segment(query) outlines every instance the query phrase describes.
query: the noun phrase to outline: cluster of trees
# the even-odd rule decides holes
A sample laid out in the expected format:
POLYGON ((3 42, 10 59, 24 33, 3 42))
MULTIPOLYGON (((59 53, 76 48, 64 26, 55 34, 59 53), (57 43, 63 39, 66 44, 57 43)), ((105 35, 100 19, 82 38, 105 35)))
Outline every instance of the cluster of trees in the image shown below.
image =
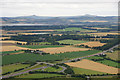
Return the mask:
MULTIPOLYGON (((27 46, 28 45, 33 42, 48 42, 52 44, 53 45, 60 45, 60 44, 61 43, 56 42, 56 41, 68 39, 77 40, 90 40, 90 38, 96 38, 94 36, 86 35, 63 35, 61 36, 57 35, 55 36, 51 34, 47 34, 43 35, 23 35, 13 36, 12 35, 11 40, 22 41, 27 42, 27 46)), ((18 44, 22 45, 19 43, 18 43, 18 44)), ((62 45, 63 45, 65 44, 61 44, 62 45)))
POLYGON ((67 68, 64 72, 67 74, 75 74, 71 67, 63 63, 58 65, 65 66, 67 68))
MULTIPOLYGON (((119 44, 119 39, 117 38, 110 40, 107 41, 106 39, 107 44, 106 44, 102 46, 97 47, 93 47, 93 49, 104 50, 106 50, 118 44, 119 44)), ((105 42, 106 41, 104 41, 104 42, 105 42)))

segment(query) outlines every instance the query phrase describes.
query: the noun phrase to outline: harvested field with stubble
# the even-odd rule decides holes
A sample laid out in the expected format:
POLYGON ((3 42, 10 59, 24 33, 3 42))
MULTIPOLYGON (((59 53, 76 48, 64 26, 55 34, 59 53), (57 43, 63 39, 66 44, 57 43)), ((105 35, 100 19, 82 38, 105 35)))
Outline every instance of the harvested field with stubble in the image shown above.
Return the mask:
POLYGON ((4 41, 0 41, 0 43, 12 43, 16 44, 18 42, 18 43, 22 43, 26 44, 28 42, 17 41, 10 40, 6 40, 4 41))
POLYGON ((107 66, 103 64, 92 61, 90 60, 84 59, 82 60, 77 62, 65 63, 68 65, 72 67, 76 67, 80 68, 93 70, 96 71, 103 72, 111 74, 117 74, 118 72, 118 68, 114 68, 114 67, 107 66))
POLYGON ((62 47, 50 48, 46 48, 40 49, 43 51, 47 53, 53 54, 58 53, 73 52, 78 51, 86 51, 91 49, 87 48, 80 48, 68 46, 64 46, 66 47, 62 47))
POLYGON ((105 45, 107 43, 101 43, 98 41, 89 41, 91 42, 82 43, 77 45, 83 45, 81 44, 86 45, 90 47, 97 47, 105 45))

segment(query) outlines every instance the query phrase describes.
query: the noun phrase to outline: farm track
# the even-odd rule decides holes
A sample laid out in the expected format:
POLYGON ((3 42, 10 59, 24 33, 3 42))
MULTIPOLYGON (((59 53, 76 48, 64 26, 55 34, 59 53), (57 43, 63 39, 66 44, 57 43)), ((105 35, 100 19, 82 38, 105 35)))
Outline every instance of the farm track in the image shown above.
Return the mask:
MULTIPOLYGON (((55 64, 43 62, 39 62, 36 64, 44 63, 45 64, 49 64, 46 66, 42 67, 33 69, 26 71, 14 74, 3 76, 1 77, 3 78, 7 78, 19 75, 27 73, 31 71, 37 70, 40 69, 44 69, 49 67, 53 65, 55 65, 55 64)), ((120 44, 114 46, 113 47, 108 49, 108 50, 103 51, 103 52, 91 55, 83 57, 77 58, 71 60, 60 62, 62 63, 66 63, 74 61, 76 61, 89 57, 102 54, 106 53, 108 51, 112 51, 114 48, 119 46, 120 44)), ((60 66, 58 66, 63 68, 63 70, 59 71, 57 72, 65 72, 63 71, 67 68, 66 67, 60 66)))

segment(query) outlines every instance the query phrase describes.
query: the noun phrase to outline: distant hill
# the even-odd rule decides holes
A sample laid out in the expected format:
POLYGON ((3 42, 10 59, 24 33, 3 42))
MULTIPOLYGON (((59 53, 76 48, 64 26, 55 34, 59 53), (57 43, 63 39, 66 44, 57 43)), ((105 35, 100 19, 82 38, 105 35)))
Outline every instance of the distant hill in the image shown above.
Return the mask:
POLYGON ((88 15, 80 16, 70 16, 56 17, 42 16, 38 16, 34 15, 30 16, 26 16, 12 17, 2 17, 0 18, 0 22, 2 22, 4 24, 84 24, 99 23, 97 24, 101 23, 105 23, 103 24, 107 23, 111 24, 112 22, 112 24, 115 23, 113 24, 117 23, 118 17, 116 16, 105 16, 107 17, 101 16, 92 15, 86 14, 88 15))

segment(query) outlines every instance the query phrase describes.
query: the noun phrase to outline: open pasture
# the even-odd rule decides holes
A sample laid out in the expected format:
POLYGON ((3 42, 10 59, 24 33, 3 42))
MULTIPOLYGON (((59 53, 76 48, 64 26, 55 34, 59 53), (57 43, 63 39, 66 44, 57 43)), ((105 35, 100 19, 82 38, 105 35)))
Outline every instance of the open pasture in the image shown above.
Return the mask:
POLYGON ((73 62, 67 63, 66 64, 72 67, 76 67, 86 69, 88 69, 101 72, 112 74, 117 74, 118 72, 118 68, 114 68, 114 67, 107 66, 103 64, 92 61, 90 60, 84 59, 82 60, 77 62, 73 62))
POLYGON ((23 51, 3 51, 5 52, 0 52, 1 53, 4 55, 9 54, 13 54, 18 53, 23 51))
POLYGON ((91 42, 82 43, 77 45, 86 45, 90 47, 97 47, 105 45, 107 43, 101 43, 98 41, 89 41, 91 42))
POLYGON ((65 44, 76 44, 85 43, 89 41, 76 40, 71 40, 67 39, 69 40, 62 40, 58 41, 61 45, 62 43, 65 44))
POLYGON ((19 70, 17 69, 25 68, 31 65, 27 64, 13 64, 11 65, 6 65, 2 67, 2 74, 9 72, 14 72, 14 70, 19 70))
POLYGON ((53 67, 49 67, 45 69, 44 70, 44 71, 53 72, 58 72, 63 70, 64 69, 60 67, 57 69, 53 67))
POLYGON ((110 58, 114 60, 119 60, 120 54, 119 56, 119 51, 115 51, 112 53, 105 53, 107 58, 110 58))
POLYGON ((101 72, 88 69, 79 68, 73 67, 72 70, 73 70, 75 74, 84 74, 88 75, 95 74, 106 74, 103 72, 101 72))
POLYGON ((53 54, 60 53, 70 52, 81 51, 86 51, 91 49, 87 48, 80 48, 69 46, 64 46, 66 47, 62 47, 50 48, 46 48, 40 49, 43 51, 47 53, 53 54))

